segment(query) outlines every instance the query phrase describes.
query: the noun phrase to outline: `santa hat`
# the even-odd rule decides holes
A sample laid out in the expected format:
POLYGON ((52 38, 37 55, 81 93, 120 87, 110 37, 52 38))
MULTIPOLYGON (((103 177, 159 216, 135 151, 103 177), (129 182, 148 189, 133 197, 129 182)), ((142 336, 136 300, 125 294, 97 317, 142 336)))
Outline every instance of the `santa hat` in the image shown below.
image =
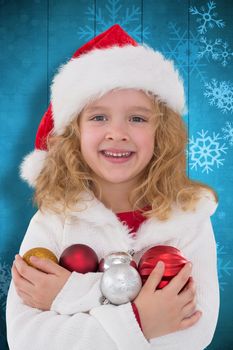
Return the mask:
POLYGON ((117 24, 116 24, 87 43, 76 51, 71 60, 60 67, 52 82, 51 91, 51 102, 41 121, 37 132, 35 144, 35 150, 25 157, 21 165, 20 175, 25 180, 34 188, 37 179, 44 166, 47 155, 47 138, 50 133, 58 135, 62 134, 69 123, 77 117, 87 103, 96 98, 102 96, 106 93, 115 88, 133 88, 151 92, 156 95, 177 113, 182 114, 185 108, 185 102, 183 82, 174 66, 173 62, 165 59, 163 55, 144 44, 144 45, 139 44, 135 41, 117 24))

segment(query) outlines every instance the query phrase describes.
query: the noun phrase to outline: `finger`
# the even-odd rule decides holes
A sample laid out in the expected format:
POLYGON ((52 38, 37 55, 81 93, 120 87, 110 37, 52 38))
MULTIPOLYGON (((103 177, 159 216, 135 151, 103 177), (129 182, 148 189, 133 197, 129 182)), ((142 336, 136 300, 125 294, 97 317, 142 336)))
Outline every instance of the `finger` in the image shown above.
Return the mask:
POLYGON ((164 262, 163 261, 159 261, 155 267, 152 271, 145 283, 143 287, 144 288, 154 292, 155 291, 157 286, 161 280, 162 277, 164 272, 165 266, 164 262))
POLYGON ((183 318, 187 318, 192 316, 195 313, 196 309, 196 300, 192 300, 192 301, 184 306, 182 310, 182 314, 183 318))
POLYGON ((201 316, 202 316, 202 312, 200 311, 196 311, 191 317, 185 318, 181 321, 180 328, 180 330, 183 330, 192 326, 196 323, 197 323, 201 316))
POLYGON ((29 266, 19 255, 16 255, 15 260, 15 265, 19 273, 22 277, 30 282, 34 285, 36 285, 37 281, 41 279, 43 276, 43 272, 39 271, 33 267, 29 266))
POLYGON ((46 258, 39 258, 35 256, 31 256, 30 259, 30 260, 33 265, 34 266, 41 271, 49 274, 53 274, 55 275, 59 274, 60 271, 62 267, 58 265, 58 264, 51 260, 46 258))
POLYGON ((36 305, 32 297, 26 293, 25 293, 21 291, 17 291, 17 293, 21 299, 24 304, 30 307, 31 307, 35 308, 36 306, 36 305))
POLYGON ((13 263, 12 269, 11 269, 13 281, 16 288, 16 289, 20 288, 23 289, 28 290, 32 287, 34 286, 31 282, 23 278, 18 271, 15 265, 15 263, 13 263))
POLYGON ((195 298, 196 294, 196 289, 195 284, 192 278, 188 283, 184 290, 178 294, 178 299, 181 303, 181 304, 185 305, 190 302, 195 298))
POLYGON ((177 294, 180 292, 187 282, 190 276, 192 268, 192 266, 190 262, 189 262, 185 264, 185 265, 174 278, 170 281, 168 285, 166 285, 163 289, 167 291, 167 292, 171 292, 177 294))
POLYGON ((188 290, 190 287, 190 285, 194 284, 194 280, 193 280, 192 276, 190 276, 186 284, 183 288, 181 292, 180 293, 182 293, 184 291, 188 290))
POLYGON ((24 303, 26 300, 29 304, 29 301, 32 305, 33 301, 33 300, 32 296, 21 290, 17 290, 17 293, 24 303))

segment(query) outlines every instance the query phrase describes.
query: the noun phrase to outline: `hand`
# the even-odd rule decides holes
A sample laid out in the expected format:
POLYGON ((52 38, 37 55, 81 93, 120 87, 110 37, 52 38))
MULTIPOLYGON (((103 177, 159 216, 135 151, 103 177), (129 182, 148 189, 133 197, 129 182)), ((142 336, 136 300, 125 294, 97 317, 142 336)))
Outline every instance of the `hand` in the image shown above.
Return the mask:
POLYGON ((33 256, 30 259, 34 266, 40 270, 38 270, 28 265, 20 256, 21 255, 16 255, 15 260, 12 267, 12 275, 15 286, 17 293, 21 298, 25 304, 31 307, 40 309, 45 311, 50 310, 53 301, 64 285, 70 276, 71 272, 60 266, 52 261, 48 259, 43 259, 33 256))
POLYGON ((157 264, 134 301, 138 309, 141 321, 143 332, 146 338, 150 339, 164 335, 169 333, 188 328, 195 324, 201 316, 201 311, 195 311, 196 306, 195 297, 196 292, 193 279, 190 277, 191 269, 192 269, 191 264, 187 263, 181 270, 163 289, 155 290, 163 275, 164 269, 164 264, 162 261, 161 264, 157 264))

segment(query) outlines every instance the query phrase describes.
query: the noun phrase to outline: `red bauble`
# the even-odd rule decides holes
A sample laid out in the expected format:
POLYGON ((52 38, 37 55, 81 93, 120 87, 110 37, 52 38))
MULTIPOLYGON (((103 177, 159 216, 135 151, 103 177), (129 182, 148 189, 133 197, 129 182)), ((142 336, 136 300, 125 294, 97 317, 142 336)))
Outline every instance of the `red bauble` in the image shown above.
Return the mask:
POLYGON ((85 274, 85 273, 90 272, 96 272, 98 269, 98 258, 94 250, 88 246, 84 244, 74 244, 64 250, 60 258, 59 263, 61 266, 72 272, 74 271, 85 274))
POLYGON ((138 267, 138 271, 142 279, 142 284, 144 284, 152 271, 159 261, 163 261, 165 264, 165 269, 164 274, 161 281, 156 289, 161 289, 166 286, 173 277, 178 274, 178 273, 182 268, 188 261, 177 248, 170 246, 159 245, 151 248, 144 253, 139 262, 138 267))

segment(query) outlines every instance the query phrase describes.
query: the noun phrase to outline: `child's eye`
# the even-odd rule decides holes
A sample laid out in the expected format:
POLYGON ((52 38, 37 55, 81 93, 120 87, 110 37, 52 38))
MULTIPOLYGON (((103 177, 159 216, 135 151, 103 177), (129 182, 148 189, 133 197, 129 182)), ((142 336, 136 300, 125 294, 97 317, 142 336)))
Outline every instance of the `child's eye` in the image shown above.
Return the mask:
POLYGON ((91 120, 98 121, 106 121, 107 120, 106 116, 102 115, 97 115, 93 117, 92 116, 91 120))
POLYGON ((146 120, 146 119, 140 116, 132 116, 131 119, 133 122, 140 122, 138 123, 142 122, 145 122, 146 120))

